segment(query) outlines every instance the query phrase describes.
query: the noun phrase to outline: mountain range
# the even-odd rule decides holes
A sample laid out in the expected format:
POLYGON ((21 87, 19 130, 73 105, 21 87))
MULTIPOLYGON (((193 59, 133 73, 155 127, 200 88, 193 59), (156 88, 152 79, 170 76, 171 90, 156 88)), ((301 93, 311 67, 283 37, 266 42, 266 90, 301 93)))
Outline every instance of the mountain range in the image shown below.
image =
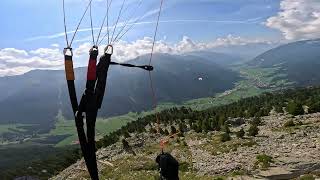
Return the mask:
POLYGON ((250 66, 264 68, 278 68, 278 73, 286 75, 288 80, 295 83, 298 86, 305 86, 316 85, 320 84, 320 75, 319 71, 320 67, 320 39, 316 40, 308 40, 295 42, 283 45, 273 49, 269 50, 262 54, 258 56, 248 63, 250 66))
MULTIPOLYGON (((46 129, 50 129, 54 124, 58 112, 62 111, 63 115, 68 119, 72 119, 72 115, 65 78, 64 71, 54 70, 35 70, 22 75, 0 78, 0 112, 2 116, 0 120, 2 124, 10 123, 39 124, 46 129)), ((158 101, 179 103, 191 99, 211 96, 218 92, 222 92, 228 89, 232 89, 234 85, 240 78, 239 74, 221 65, 221 61, 229 62, 235 58, 228 55, 219 54, 210 58, 204 58, 193 55, 181 55, 155 54, 153 62, 155 69, 152 75, 158 101)), ((109 72, 106 93, 102 108, 99 115, 101 117, 106 117, 125 114, 131 111, 140 111, 152 109, 152 99, 148 72, 139 69, 116 66, 111 66, 109 72)), ((79 99, 84 89, 86 80, 86 68, 75 68, 77 94, 79 99)), ((148 56, 141 56, 128 62, 141 65, 148 63, 148 56)))
MULTIPOLYGON (((284 74, 286 79, 298 86, 307 86, 320 84, 320 74, 318 73, 320 68, 320 40, 307 40, 287 44, 271 49, 257 56, 248 62, 243 61, 246 60, 234 54, 229 54, 204 51, 194 52, 181 55, 163 54, 155 54, 153 64, 155 68, 152 74, 157 99, 159 103, 167 102, 180 103, 192 99, 212 96, 216 94, 233 88, 242 78, 240 73, 230 68, 240 64, 253 68, 277 68, 277 74, 284 74)), ((47 130, 54 126, 58 112, 61 111, 64 116, 68 119, 73 119, 68 95, 64 72, 63 70, 34 70, 22 75, 6 77, 0 77, 0 111, 1 115, 0 122, 2 124, 14 123, 31 124, 39 124, 42 128, 47 130)), ((139 69, 116 66, 111 66, 109 72, 106 93, 102 108, 99 114, 100 117, 107 117, 121 115, 130 112, 138 112, 152 109, 153 104, 148 72, 139 69)), ((75 69, 77 94, 79 99, 84 90, 86 79, 86 67, 75 69)), ((129 61, 129 63, 140 65, 148 64, 149 57, 145 55, 129 61)))

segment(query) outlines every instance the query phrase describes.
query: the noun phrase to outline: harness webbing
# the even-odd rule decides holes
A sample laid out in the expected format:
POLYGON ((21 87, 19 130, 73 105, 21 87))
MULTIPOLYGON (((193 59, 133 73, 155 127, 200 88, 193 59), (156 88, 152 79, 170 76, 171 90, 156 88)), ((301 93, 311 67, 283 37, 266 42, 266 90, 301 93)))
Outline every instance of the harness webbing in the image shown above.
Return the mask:
MULTIPOLYGON (((93 44, 95 44, 93 33, 92 17, 91 12, 91 4, 92 0, 89 3, 73 35, 72 39, 69 44, 67 29, 66 24, 65 1, 63 0, 63 4, 64 24, 67 47, 64 49, 65 67, 66 78, 68 87, 68 90, 73 112, 80 145, 86 165, 92 180, 99 180, 97 164, 96 160, 95 137, 95 126, 97 114, 98 109, 96 104, 97 100, 95 91, 95 87, 97 79, 97 74, 98 74, 96 66, 98 53, 98 49, 94 46, 90 51, 90 56, 88 68, 87 77, 86 89, 80 101, 80 104, 78 104, 75 86, 75 78, 73 64, 73 54, 71 46, 76 34, 85 15, 90 7, 90 13, 92 36, 93 40, 93 44), (86 119, 87 133, 85 133, 84 127, 83 114, 85 111, 86 119)), ((105 82, 104 85, 97 85, 105 88, 105 82)), ((102 71, 109 69, 102 69, 103 67, 99 69, 102 71)), ((105 78, 107 77, 98 77, 101 79, 105 78)), ((100 98, 102 96, 98 93, 100 98)), ((109 59, 110 62, 110 56, 109 59)))
POLYGON ((72 106, 73 112, 76 113, 78 109, 78 105, 76 93, 75 86, 74 82, 75 78, 73 66, 73 62, 72 49, 70 48, 66 48, 64 53, 66 54, 64 55, 65 61, 65 71, 68 88, 71 102, 72 106), (70 51, 71 53, 70 55, 66 55, 67 51, 70 51))
MULTIPOLYGON (((149 71, 152 93, 154 101, 154 106, 156 106, 155 95, 152 81, 151 72, 153 68, 151 64, 159 22, 160 15, 162 8, 163 0, 161 0, 161 5, 159 11, 152 49, 149 65, 143 65, 141 66, 124 63, 111 62, 111 58, 113 51, 112 45, 108 45, 105 50, 104 55, 100 57, 98 65, 97 63, 98 51, 98 47, 94 46, 90 51, 90 56, 88 64, 87 75, 86 89, 82 96, 79 105, 78 103, 75 86, 75 79, 73 63, 73 54, 71 46, 76 34, 83 19, 89 8, 90 8, 91 31, 93 40, 93 44, 98 43, 100 35, 104 23, 103 21, 96 43, 94 39, 91 6, 92 0, 89 3, 76 29, 70 42, 68 39, 66 23, 65 2, 63 1, 64 24, 67 46, 64 50, 65 65, 66 81, 67 79, 68 90, 76 125, 80 145, 89 174, 93 180, 99 180, 96 157, 95 136, 95 127, 98 111, 101 108, 105 92, 107 79, 108 71, 110 65, 118 65, 128 67, 140 68, 149 71), (86 119, 87 133, 84 129, 84 112, 86 119), (107 51, 111 49, 111 53, 107 51)), ((123 2, 110 42, 115 41, 118 35, 113 40, 114 33, 121 15, 125 0, 123 2)), ((107 19, 108 24, 108 15, 112 0, 111 0, 110 5, 108 0, 107 19)), ((108 42, 109 40, 109 26, 108 28, 108 42)))
MULTIPOLYGON (((87 146, 86 135, 85 135, 83 119, 82 113, 84 110, 84 105, 82 105, 86 103, 82 99, 79 106, 78 103, 75 86, 74 79, 75 81, 72 56, 73 58, 72 49, 70 48, 66 48, 64 52, 65 54, 65 69, 68 88, 69 95, 75 120, 79 141, 80 146, 83 153, 84 157, 87 167, 90 167, 89 161, 90 162, 87 151, 87 146), (69 50, 69 54, 67 56, 67 54, 69 50)), ((91 168, 88 168, 90 175, 94 173, 91 168)))
POLYGON ((91 178, 95 180, 99 179, 98 176, 98 172, 96 160, 96 156, 95 151, 96 153, 95 144, 95 132, 96 114, 97 114, 94 90, 96 82, 96 76, 97 72, 96 68, 98 53, 98 48, 94 46, 90 51, 90 56, 88 64, 86 88, 81 100, 83 103, 86 119, 87 133, 86 141, 87 139, 87 151, 88 161, 89 166, 87 166, 88 170, 90 169, 91 170, 90 174, 91 178))

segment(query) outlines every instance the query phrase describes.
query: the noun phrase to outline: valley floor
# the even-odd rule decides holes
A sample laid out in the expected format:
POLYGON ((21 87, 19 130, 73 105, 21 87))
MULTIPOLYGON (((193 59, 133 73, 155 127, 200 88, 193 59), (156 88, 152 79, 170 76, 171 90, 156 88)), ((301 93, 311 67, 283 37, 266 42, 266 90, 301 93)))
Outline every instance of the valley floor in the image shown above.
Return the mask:
MULTIPOLYGON (((262 124, 259 128, 259 135, 256 137, 247 137, 239 139, 232 133, 232 140, 225 142, 220 142, 220 132, 198 133, 191 131, 185 133, 185 137, 178 137, 171 139, 165 150, 171 152, 171 154, 179 160, 180 164, 180 177, 182 180, 187 179, 274 179, 286 179, 311 178, 320 175, 320 113, 293 117, 283 114, 274 114, 262 118, 262 124), (297 125, 289 127, 283 127, 288 120, 293 120, 297 125), (257 160, 257 156, 270 157, 270 161, 266 162, 257 160)), ((123 150, 121 141, 106 148, 100 149, 97 153, 98 159, 98 163, 101 179, 157 179, 158 175, 157 169, 157 165, 154 160, 160 151, 159 146, 159 142, 162 137, 148 133, 133 135, 127 140, 132 148, 123 150)), ((52 179, 52 180, 75 179, 89 179, 83 159, 71 166, 52 179)), ((245 120, 246 123, 238 127, 231 128, 231 132, 237 132, 240 128, 244 128, 246 132, 249 127, 248 120, 245 120)))

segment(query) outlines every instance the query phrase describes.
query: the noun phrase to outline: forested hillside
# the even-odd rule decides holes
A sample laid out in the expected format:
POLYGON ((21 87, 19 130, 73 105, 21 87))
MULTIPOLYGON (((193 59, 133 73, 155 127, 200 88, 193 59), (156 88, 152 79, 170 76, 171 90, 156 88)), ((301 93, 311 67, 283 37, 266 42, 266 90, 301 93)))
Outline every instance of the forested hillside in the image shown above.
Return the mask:
MULTIPOLYGON (((183 133, 183 126, 188 125, 197 132, 206 132, 216 130, 221 130, 229 118, 247 117, 245 118, 267 116, 273 108, 276 112, 283 113, 284 109, 293 115, 304 114, 303 106, 308 106, 308 113, 320 112, 320 88, 306 88, 308 89, 287 90, 283 92, 267 93, 260 96, 243 99, 239 101, 228 105, 216 107, 201 111, 194 111, 190 109, 183 108, 175 108, 163 111, 157 114, 162 124, 172 124, 174 123, 179 124, 179 130, 183 133)), ((145 132, 145 126, 156 123, 156 119, 155 115, 150 115, 132 122, 118 130, 103 138, 97 145, 99 147, 107 146, 117 141, 122 136, 128 132, 145 132)))
MULTIPOLYGON (((216 107, 201 111, 195 111, 184 107, 165 110, 157 114, 161 122, 161 126, 160 133, 164 135, 180 131, 181 135, 189 129, 199 133, 215 131, 221 131, 225 132, 226 140, 228 140, 228 128, 229 120, 233 118, 243 117, 245 118, 256 117, 256 121, 253 121, 251 130, 247 133, 254 135, 257 133, 256 128, 259 123, 259 118, 265 116, 269 115, 270 111, 273 110, 279 113, 286 111, 293 115, 320 112, 320 87, 292 90, 288 90, 281 92, 271 93, 267 93, 260 96, 243 99, 237 102, 227 105, 216 107)), ((20 175, 25 174, 37 176, 44 179, 67 167, 79 157, 78 151, 66 151, 65 154, 54 157, 45 158, 41 160, 33 162, 30 162, 29 166, 33 168, 25 168, 25 165, 15 167, 18 171, 7 170, 2 173, 2 177, 13 177, 15 173, 20 175), (46 166, 55 167, 48 173, 38 173, 46 166), (55 166, 51 166, 52 162, 55 166), (62 157, 69 157, 65 159, 62 157)), ((142 133, 147 131, 151 133, 156 133, 156 126, 155 128, 156 119, 155 114, 152 114, 139 119, 124 126, 120 129, 106 136, 96 143, 98 148, 106 147, 115 143, 122 139, 124 137, 129 137, 133 133, 142 133)))

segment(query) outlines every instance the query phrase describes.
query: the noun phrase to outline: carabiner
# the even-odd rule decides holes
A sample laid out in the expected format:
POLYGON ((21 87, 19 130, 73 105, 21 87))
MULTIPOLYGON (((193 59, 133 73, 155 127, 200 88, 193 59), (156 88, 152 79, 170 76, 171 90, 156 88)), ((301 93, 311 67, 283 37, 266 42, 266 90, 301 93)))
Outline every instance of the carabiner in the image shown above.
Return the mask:
POLYGON ((90 49, 89 53, 90 55, 94 55, 98 56, 99 52, 98 50, 98 46, 94 46, 90 49))
POLYGON ((71 47, 66 47, 68 48, 64 48, 63 53, 65 56, 73 56, 73 51, 71 47))
POLYGON ((105 49, 104 52, 105 54, 112 55, 113 53, 113 46, 112 45, 108 45, 105 49))

